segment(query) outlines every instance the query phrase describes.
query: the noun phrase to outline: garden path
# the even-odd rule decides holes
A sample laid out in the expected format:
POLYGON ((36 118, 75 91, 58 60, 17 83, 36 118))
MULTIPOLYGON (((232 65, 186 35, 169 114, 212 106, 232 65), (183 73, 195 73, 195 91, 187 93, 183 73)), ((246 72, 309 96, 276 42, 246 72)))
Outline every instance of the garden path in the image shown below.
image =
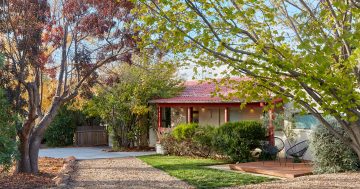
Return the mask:
POLYGON ((185 182, 173 177, 162 171, 154 168, 146 164, 140 160, 133 157, 128 157, 124 158, 100 159, 77 161, 76 170, 72 175, 68 188, 74 188, 78 189, 83 188, 111 188, 142 189, 154 188, 161 189, 165 189, 170 188, 174 189, 193 188, 185 182))

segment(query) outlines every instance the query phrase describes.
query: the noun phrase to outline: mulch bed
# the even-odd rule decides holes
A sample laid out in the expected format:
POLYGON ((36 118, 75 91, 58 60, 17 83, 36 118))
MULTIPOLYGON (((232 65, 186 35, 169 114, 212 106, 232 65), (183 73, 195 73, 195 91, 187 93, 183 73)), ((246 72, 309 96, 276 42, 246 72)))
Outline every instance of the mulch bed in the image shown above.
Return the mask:
POLYGON ((0 177, 0 188, 13 189, 23 189, 45 187, 50 187, 55 185, 53 178, 57 176, 58 173, 63 166, 65 162, 64 159, 56 158, 49 158, 45 157, 43 158, 39 158, 39 174, 36 175, 24 173, 9 173, 8 175, 0 177))

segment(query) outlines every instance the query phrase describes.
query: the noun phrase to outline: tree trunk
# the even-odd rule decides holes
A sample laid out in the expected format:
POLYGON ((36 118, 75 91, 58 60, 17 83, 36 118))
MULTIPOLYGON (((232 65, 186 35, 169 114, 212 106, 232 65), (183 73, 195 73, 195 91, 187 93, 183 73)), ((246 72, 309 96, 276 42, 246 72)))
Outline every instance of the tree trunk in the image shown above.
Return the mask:
MULTIPOLYGON (((58 110, 61 105, 60 101, 55 101, 52 105, 51 109, 49 111, 30 132, 32 133, 27 134, 23 134, 23 133, 19 135, 20 141, 19 149, 20 153, 20 158, 17 165, 17 171, 19 172, 32 173, 37 174, 39 170, 38 167, 38 156, 41 143, 43 137, 46 129, 50 124, 54 118, 57 114, 58 110)), ((34 124, 35 120, 32 121, 34 122, 29 124, 34 124)))
POLYGON ((357 154, 359 161, 360 159, 360 147, 352 147, 352 148, 355 152, 357 154))
POLYGON ((20 158, 18 162, 17 163, 17 172, 30 173, 32 172, 31 165, 31 163, 29 153, 29 141, 28 137, 20 136, 19 135, 20 141, 19 150, 20 154, 20 158))
POLYGON ((33 173, 38 173, 39 170, 38 165, 38 156, 40 148, 42 138, 44 137, 40 136, 34 136, 31 141, 30 146, 30 150, 29 155, 31 164, 31 168, 33 173))
POLYGON ((28 173, 34 173, 34 174, 38 173, 39 169, 38 168, 38 156, 42 138, 43 138, 43 135, 39 135, 34 133, 33 134, 30 140, 23 137, 20 137, 20 144, 19 146, 20 158, 17 164, 17 172, 28 173))
POLYGON ((358 123, 354 123, 350 124, 349 129, 352 130, 353 133, 348 133, 348 135, 349 135, 352 142, 351 142, 350 146, 354 151, 357 155, 359 160, 360 160, 360 128, 359 121, 358 123))
POLYGON ((140 128, 139 137, 139 143, 138 147, 140 148, 147 147, 148 145, 148 140, 149 136, 148 135, 149 131, 149 127, 150 123, 148 118, 148 115, 144 116, 141 116, 139 123, 140 128))
POLYGON ((42 138, 43 138, 43 135, 38 135, 40 134, 33 133, 31 139, 27 139, 24 137, 20 137, 20 144, 19 146, 20 158, 17 164, 17 172, 28 173, 34 173, 34 174, 38 173, 39 169, 38 168, 38 156, 42 138))
MULTIPOLYGON (((358 157, 359 161, 360 159, 360 146, 355 144, 353 141, 349 144, 349 145, 351 149, 355 152, 358 157)), ((358 139, 360 139, 359 137, 358 139)))

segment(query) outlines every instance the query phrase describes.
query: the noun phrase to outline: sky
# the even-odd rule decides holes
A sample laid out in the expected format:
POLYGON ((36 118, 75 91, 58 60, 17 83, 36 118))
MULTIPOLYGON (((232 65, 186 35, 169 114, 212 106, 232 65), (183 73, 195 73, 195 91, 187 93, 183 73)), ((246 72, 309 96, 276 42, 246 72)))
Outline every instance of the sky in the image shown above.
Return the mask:
POLYGON ((199 80, 209 78, 217 78, 221 77, 221 71, 222 73, 225 69, 226 71, 226 66, 222 66, 218 67, 217 68, 216 70, 212 70, 206 67, 202 67, 193 63, 191 63, 191 64, 185 67, 180 68, 178 72, 178 76, 183 79, 186 80, 199 80), (196 75, 193 68, 196 67, 198 71, 198 72, 196 75))

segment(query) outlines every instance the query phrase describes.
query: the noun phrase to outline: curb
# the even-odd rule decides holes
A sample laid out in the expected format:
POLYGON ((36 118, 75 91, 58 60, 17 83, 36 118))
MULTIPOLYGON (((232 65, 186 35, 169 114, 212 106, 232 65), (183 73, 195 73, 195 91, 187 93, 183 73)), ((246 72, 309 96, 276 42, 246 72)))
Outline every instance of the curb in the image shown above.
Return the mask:
POLYGON ((55 185, 58 187, 62 187, 67 186, 70 180, 70 175, 74 170, 76 162, 76 158, 74 156, 70 156, 66 158, 65 159, 65 163, 61 169, 58 174, 54 179, 53 177, 53 181, 55 181, 55 185))

